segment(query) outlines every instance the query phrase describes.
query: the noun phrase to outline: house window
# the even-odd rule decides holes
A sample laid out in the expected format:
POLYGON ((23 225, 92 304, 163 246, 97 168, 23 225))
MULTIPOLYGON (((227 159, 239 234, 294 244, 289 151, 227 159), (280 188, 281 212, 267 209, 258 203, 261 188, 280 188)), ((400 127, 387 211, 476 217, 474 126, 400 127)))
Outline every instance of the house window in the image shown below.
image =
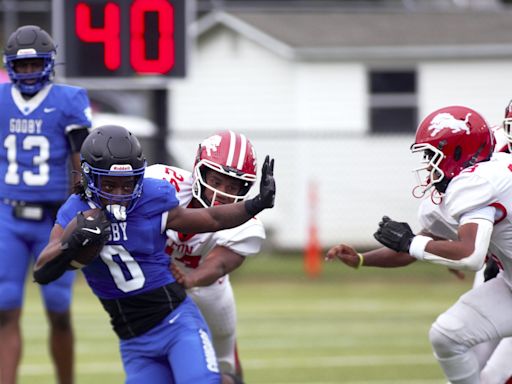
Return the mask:
POLYGON ((413 70, 407 71, 399 70, 373 70, 369 72, 370 116, 370 129, 372 133, 408 133, 415 132, 417 125, 417 115, 416 72, 413 70))

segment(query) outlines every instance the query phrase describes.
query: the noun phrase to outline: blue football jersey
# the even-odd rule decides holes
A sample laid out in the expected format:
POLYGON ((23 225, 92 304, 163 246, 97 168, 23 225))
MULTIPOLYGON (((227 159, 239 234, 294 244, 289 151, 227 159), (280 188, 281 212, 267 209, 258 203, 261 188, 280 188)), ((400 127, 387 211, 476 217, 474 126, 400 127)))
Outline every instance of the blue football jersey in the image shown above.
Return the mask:
MULTIPOLYGON (((176 281, 169 270, 170 257, 164 252, 166 240, 165 227, 166 212, 180 205, 174 187, 166 181, 157 179, 144 179, 142 195, 133 211, 129 213, 125 222, 112 222, 111 227, 111 237, 100 253, 100 257, 90 264, 82 269, 86 279, 95 294, 101 299, 115 299, 135 295, 176 281)), ((89 203, 83 200, 77 195, 71 195, 58 211, 56 223, 65 228, 78 212, 91 209, 89 203)))
POLYGON ((28 100, 23 99, 21 93, 10 83, 0 84, 0 197, 30 202, 55 202, 64 200, 68 196, 70 175, 68 159, 71 150, 67 137, 68 132, 79 127, 91 127, 91 112, 88 98, 85 89, 66 85, 50 84, 28 100))

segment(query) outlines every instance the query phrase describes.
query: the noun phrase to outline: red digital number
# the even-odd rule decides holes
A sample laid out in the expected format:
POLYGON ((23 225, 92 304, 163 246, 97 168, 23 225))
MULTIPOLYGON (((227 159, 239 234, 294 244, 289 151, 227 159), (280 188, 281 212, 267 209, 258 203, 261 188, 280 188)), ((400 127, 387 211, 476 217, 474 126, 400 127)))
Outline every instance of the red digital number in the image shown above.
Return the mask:
POLYGON ((93 28, 91 18, 91 9, 86 3, 78 3, 75 10, 75 18, 76 34, 83 42, 102 43, 104 46, 104 59, 105 67, 110 70, 116 70, 121 66, 120 22, 120 9, 118 5, 114 3, 107 3, 104 8, 104 23, 102 28, 93 28))
MULTIPOLYGON (((137 73, 157 73, 161 74, 169 72, 174 66, 175 62, 174 29, 174 7, 166 0, 134 0, 130 7, 130 64, 137 73), (154 12, 158 14, 158 54, 156 59, 146 59, 146 42, 144 36, 146 28, 144 17, 147 12, 154 12)), ((75 10, 75 25, 77 37, 84 42, 93 43, 102 43, 104 47, 104 63, 106 68, 112 71, 119 69, 121 65, 121 44, 120 35, 121 15, 119 5, 108 1, 104 7, 104 17, 103 28, 92 27, 91 8, 85 3, 77 3, 75 10)))
POLYGON ((143 73, 165 73, 171 70, 174 65, 174 22, 174 7, 166 0, 156 0, 148 1, 138 0, 133 2, 130 11, 130 63, 135 71, 143 73), (158 28, 159 32, 158 43, 158 58, 153 60, 146 59, 146 43, 144 37, 144 33, 146 28, 144 18, 146 12, 154 12, 158 13, 158 28))

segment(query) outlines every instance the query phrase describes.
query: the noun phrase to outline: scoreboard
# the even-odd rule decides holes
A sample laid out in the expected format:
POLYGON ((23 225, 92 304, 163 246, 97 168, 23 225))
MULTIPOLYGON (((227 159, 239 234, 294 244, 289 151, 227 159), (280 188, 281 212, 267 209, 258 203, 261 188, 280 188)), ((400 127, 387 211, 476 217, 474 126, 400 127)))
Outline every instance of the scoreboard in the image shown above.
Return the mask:
POLYGON ((63 61, 61 72, 65 78, 131 78, 161 76, 181 78, 185 77, 186 71, 187 35, 187 20, 186 3, 190 0, 54 0, 53 9, 53 34, 58 46, 58 62, 63 61))

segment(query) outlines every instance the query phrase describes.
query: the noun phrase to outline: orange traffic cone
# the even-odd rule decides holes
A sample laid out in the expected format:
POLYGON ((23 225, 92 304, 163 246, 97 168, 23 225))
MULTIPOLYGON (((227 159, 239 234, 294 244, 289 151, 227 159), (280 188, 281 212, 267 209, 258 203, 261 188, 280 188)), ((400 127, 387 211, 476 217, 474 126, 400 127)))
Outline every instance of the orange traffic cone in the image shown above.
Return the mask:
POLYGON ((305 247, 304 258, 304 266, 307 277, 314 278, 319 276, 321 272, 321 246, 318 237, 318 233, 316 221, 317 195, 316 185, 314 182, 310 182, 309 186, 308 201, 310 210, 309 215, 308 239, 305 247))
POLYGON ((315 278, 319 276, 321 272, 321 248, 318 239, 316 225, 310 225, 308 242, 306 246, 305 253, 305 266, 306 274, 311 278, 315 278))

